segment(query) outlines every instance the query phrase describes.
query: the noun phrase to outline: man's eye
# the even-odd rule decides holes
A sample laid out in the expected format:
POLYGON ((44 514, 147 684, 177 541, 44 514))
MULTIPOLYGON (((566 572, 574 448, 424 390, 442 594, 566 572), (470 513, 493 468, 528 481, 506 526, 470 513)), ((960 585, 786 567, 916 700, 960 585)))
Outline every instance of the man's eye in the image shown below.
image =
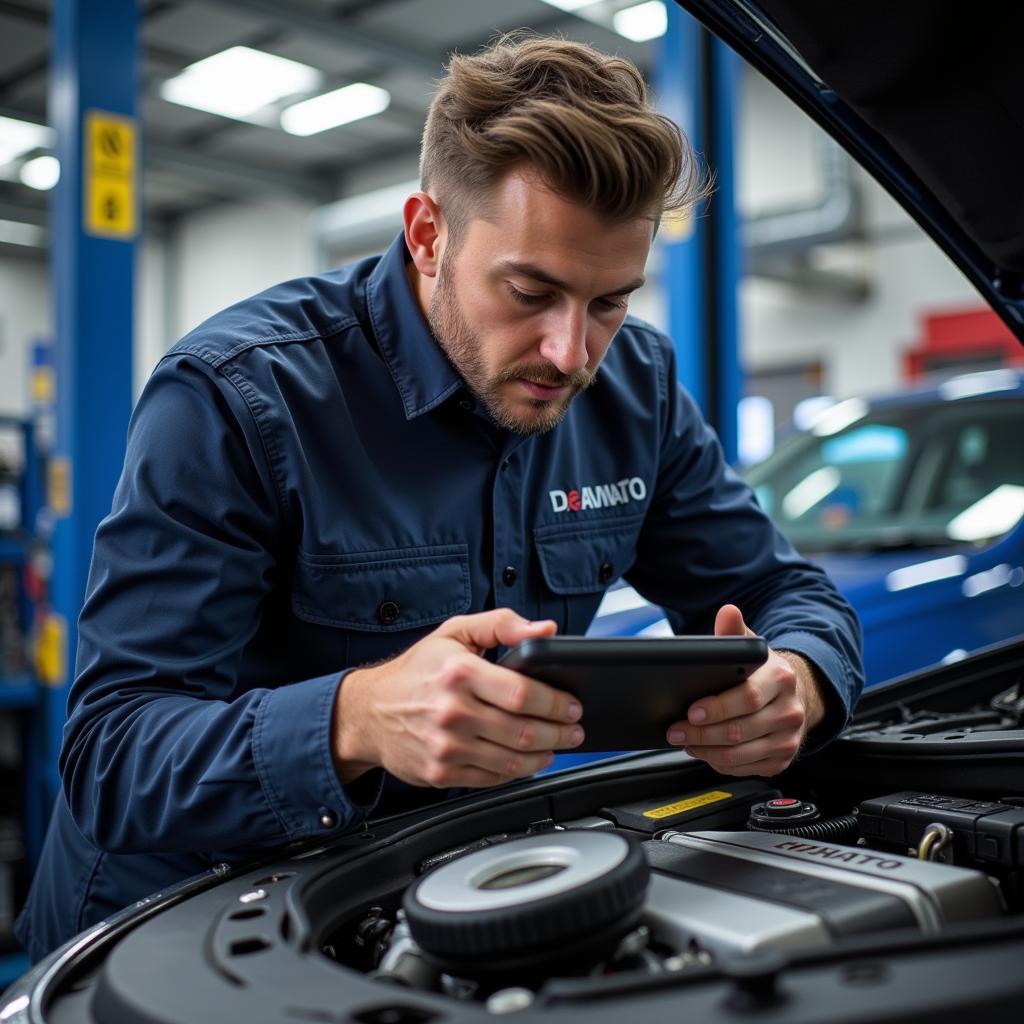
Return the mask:
POLYGON ((526 305, 535 305, 544 302, 548 296, 542 294, 538 295, 523 292, 511 285, 508 285, 509 292, 516 301, 526 305))
POLYGON ((623 310, 627 308, 628 304, 628 299, 624 298, 615 299, 611 298, 602 298, 597 300, 599 305, 606 310, 623 310))

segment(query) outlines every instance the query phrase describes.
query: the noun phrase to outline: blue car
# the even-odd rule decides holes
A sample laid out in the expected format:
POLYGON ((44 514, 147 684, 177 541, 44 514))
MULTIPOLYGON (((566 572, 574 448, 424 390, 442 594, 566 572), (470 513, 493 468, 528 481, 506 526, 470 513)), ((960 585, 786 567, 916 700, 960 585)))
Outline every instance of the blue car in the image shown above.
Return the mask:
MULTIPOLYGON (((864 654, 868 687, 927 666, 959 660, 973 650, 1024 634, 1024 464, 1019 445, 1024 433, 1024 371, 1000 369, 962 375, 892 397, 874 400, 850 399, 828 408, 807 430, 796 435, 746 474, 764 507, 799 550, 822 565, 857 610, 864 627, 864 654)), ((659 611, 626 586, 610 592, 591 631, 598 635, 670 633, 659 611)))

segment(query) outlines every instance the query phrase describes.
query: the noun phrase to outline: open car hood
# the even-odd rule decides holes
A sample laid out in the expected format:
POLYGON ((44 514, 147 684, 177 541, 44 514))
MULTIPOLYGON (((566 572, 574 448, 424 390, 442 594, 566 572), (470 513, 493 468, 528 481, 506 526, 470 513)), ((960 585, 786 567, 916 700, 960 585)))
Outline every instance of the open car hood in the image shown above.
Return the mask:
POLYGON ((1024 160, 1024 81, 1018 70, 1018 44, 1024 24, 1024 7, 983 1, 966 6, 949 0, 865 0, 842 4, 800 0, 676 0, 684 8, 783 91, 867 169, 941 247, 985 297, 1020 341, 1024 342, 1024 192, 1019 183, 1024 160))

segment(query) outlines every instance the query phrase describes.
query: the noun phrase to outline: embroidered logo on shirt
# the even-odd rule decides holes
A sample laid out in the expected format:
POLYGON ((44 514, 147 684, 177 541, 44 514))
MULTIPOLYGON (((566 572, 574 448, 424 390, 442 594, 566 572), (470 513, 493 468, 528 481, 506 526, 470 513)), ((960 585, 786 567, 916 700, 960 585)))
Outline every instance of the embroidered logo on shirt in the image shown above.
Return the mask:
POLYGON ((647 494, 646 484, 640 477, 633 477, 613 483, 585 486, 568 490, 550 490, 549 495, 554 513, 559 513, 568 511, 577 512, 582 510, 603 508, 636 501, 643 501, 647 494))

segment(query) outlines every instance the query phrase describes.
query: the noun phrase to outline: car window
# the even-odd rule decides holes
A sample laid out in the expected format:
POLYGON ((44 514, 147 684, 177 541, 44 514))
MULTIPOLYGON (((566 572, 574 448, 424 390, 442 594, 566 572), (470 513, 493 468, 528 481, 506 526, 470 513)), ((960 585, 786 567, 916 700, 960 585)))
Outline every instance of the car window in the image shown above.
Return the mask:
POLYGON ((833 435, 819 436, 813 430, 801 435, 747 474, 762 505, 799 548, 835 551, 850 547, 930 546, 962 540, 984 541, 1006 532, 1024 515, 1024 460, 1017 440, 1024 435, 1024 408, 1016 401, 998 400, 952 403, 939 399, 872 411, 833 435))

